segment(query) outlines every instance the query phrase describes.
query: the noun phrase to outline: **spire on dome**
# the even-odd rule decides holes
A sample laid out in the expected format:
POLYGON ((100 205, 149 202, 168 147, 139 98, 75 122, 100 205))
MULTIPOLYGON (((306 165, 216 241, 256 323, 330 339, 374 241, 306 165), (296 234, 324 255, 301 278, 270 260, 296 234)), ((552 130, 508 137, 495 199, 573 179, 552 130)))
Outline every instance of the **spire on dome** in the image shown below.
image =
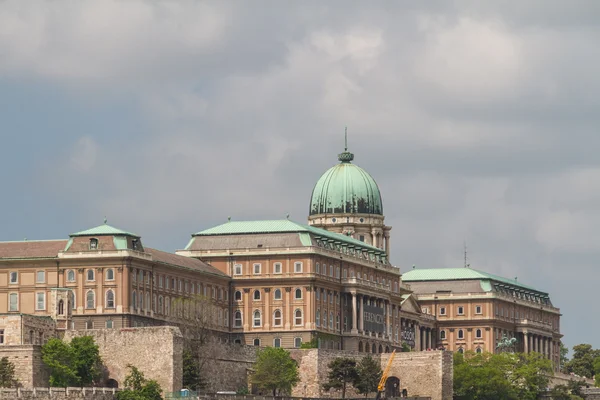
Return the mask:
POLYGON ((350 163, 354 158, 354 154, 347 151, 348 150, 347 139, 347 127, 345 127, 345 145, 344 152, 338 155, 338 160, 343 163, 350 163))

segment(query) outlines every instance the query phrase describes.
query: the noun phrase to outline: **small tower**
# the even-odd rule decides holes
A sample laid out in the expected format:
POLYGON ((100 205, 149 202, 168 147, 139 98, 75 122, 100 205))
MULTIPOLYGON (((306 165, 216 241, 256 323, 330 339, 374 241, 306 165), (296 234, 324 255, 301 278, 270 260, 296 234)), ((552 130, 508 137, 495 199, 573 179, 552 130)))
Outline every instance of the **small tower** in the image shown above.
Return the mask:
POLYGON ((69 330, 72 316, 72 310, 74 302, 74 295, 71 289, 65 288, 51 288, 51 299, 50 304, 51 316, 56 322, 56 328, 59 330, 69 330))

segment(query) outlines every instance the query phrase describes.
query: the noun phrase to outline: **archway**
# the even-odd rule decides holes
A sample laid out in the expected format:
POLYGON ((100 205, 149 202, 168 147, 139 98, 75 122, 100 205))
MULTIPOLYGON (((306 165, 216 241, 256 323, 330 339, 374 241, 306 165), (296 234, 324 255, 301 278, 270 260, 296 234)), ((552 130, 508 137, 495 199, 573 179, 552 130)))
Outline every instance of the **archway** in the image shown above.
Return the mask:
POLYGON ((399 378, 393 376, 389 376, 386 382, 385 389, 385 397, 388 398, 395 398, 400 397, 400 382, 399 378))
POLYGON ((379 353, 383 353, 383 346, 381 345, 379 345, 379 352, 378 350, 379 353))
POLYGON ((359 341, 358 347, 358 351, 361 352, 363 352, 363 345, 362 341, 359 341))
POLYGON ((373 343, 372 346, 372 353, 375 354, 377 353, 377 348, 375 343, 373 343))
POLYGON ((106 383, 107 387, 112 388, 117 388, 119 387, 118 382, 114 379, 108 379, 106 383))

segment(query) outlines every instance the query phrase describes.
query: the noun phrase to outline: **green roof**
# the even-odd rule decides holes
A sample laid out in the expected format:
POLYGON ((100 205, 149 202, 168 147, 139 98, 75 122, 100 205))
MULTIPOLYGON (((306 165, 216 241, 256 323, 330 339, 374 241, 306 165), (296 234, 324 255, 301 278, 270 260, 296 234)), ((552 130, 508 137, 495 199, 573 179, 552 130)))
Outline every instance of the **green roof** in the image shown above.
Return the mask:
POLYGON ((351 214, 359 213, 383 215, 382 198, 377 184, 371 175, 358 166, 351 163, 354 157, 352 153, 345 151, 338 156, 340 163, 331 168, 323 174, 317 182, 312 193, 309 215, 346 213, 351 214))
POLYGON ((432 269, 413 269, 401 275, 404 282, 429 281, 463 280, 491 280, 513 286, 541 293, 545 293, 534 288, 523 284, 514 279, 509 279, 481 271, 470 268, 436 268, 432 269))
POLYGON ((105 223, 105 224, 86 230, 70 234, 70 237, 87 236, 108 236, 112 235, 121 236, 129 236, 139 238, 139 235, 121 230, 117 228, 110 226, 105 223))
POLYGON ((306 245, 311 245, 310 239, 306 237, 307 233, 312 234, 321 238, 330 239, 346 245, 351 245, 357 248, 361 248, 387 258, 385 251, 353 238, 345 235, 298 223, 287 219, 285 220, 270 220, 248 221, 231 221, 205 230, 192 235, 193 237, 198 236, 234 235, 243 234, 286 233, 296 233, 305 234, 301 236, 302 243, 306 245))

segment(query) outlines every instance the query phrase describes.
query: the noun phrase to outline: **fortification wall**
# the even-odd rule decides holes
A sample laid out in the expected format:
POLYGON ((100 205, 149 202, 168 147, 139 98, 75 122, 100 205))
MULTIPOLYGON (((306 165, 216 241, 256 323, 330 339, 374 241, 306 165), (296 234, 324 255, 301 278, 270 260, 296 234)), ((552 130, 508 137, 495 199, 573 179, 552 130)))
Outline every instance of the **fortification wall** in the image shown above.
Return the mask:
POLYGON ((15 377, 20 385, 25 388, 39 387, 43 387, 48 385, 49 374, 47 369, 42 362, 41 355, 41 346, 37 345, 20 345, 18 346, 4 346, 0 347, 0 358, 6 357, 14 364, 15 370, 15 377))
POLYGON ((204 350, 202 356, 206 359, 202 373, 208 385, 206 388, 206 392, 229 391, 237 391, 240 389, 248 387, 248 377, 249 371, 256 359, 258 347, 236 344, 215 344, 204 350))
POLYGON ((69 331, 65 332, 64 340, 69 341, 74 337, 83 336, 92 336, 99 347, 99 351, 104 363, 108 369, 109 379, 113 379, 118 383, 118 387, 123 387, 125 378, 129 372, 129 364, 137 367, 147 378, 156 380, 165 392, 172 392, 179 391, 182 387, 182 379, 183 363, 182 359, 183 345, 183 339, 178 327, 161 327, 129 328, 117 329, 83 330, 69 331))
MULTIPOLYGON (((389 377, 397 377, 400 382, 399 392, 406 388, 409 396, 429 397, 433 400, 451 400, 453 395, 452 384, 453 374, 452 353, 440 351, 397 353, 390 369, 389 377)), ((316 349, 300 349, 291 351, 292 356, 299 364, 301 382, 293 389, 292 396, 301 397, 341 398, 341 391, 334 390, 326 391, 322 390, 322 384, 327 381, 328 367, 329 363, 339 357, 346 357, 354 359, 358 362, 369 354, 348 351, 340 351, 316 349)), ((390 354, 372 354, 370 355, 380 362, 382 370, 386 367, 390 354)), ((346 396, 348 398, 359 398, 364 396, 357 393, 352 386, 348 386, 346 396)))
POLYGON ((0 399, 15 399, 15 398, 27 400, 29 399, 44 400, 87 399, 94 400, 114 400, 116 392, 112 389, 100 388, 33 388, 29 389, 0 389, 0 399))

